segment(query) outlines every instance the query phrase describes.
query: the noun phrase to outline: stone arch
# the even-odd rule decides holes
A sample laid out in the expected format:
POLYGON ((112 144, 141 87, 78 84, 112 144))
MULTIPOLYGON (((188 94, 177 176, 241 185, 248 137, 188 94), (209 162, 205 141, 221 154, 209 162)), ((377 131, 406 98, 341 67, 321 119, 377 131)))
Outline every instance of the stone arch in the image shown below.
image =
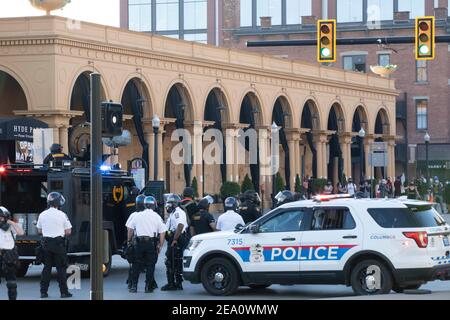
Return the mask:
POLYGON ((373 129, 374 134, 390 135, 390 121, 389 116, 387 111, 384 107, 380 107, 376 114, 375 120, 372 127, 373 129))
MULTIPOLYGON (((354 179, 353 182, 357 183, 361 183, 365 178, 366 174, 367 174, 365 165, 367 156, 364 149, 364 139, 362 139, 357 135, 352 137, 351 150, 351 155, 352 159, 351 164, 351 174, 354 179)), ((366 107, 362 104, 358 104, 353 111, 353 115, 351 125, 351 132, 358 134, 362 127, 368 136, 371 132, 369 126, 369 122, 368 115, 366 107)))
POLYGON ((13 116, 15 110, 22 111, 27 111, 31 109, 30 100, 28 90, 24 83, 18 75, 14 72, 8 68, 0 66, 0 116, 13 116))
POLYGON ((165 118, 175 118, 180 121, 177 125, 181 124, 181 120, 186 121, 186 120, 191 121, 198 118, 194 106, 193 96, 191 93, 192 91, 187 86, 185 82, 181 81, 176 81, 170 85, 166 93, 165 98, 164 110, 163 110, 165 118))
POLYGON ((311 98, 306 99, 303 105, 302 110, 300 127, 305 129, 318 130, 321 128, 321 122, 319 105, 315 99, 311 97, 311 98))
MULTIPOLYGON (((215 93, 217 98, 222 104, 225 109, 223 122, 224 120, 225 122, 230 123, 234 121, 234 116, 233 109, 231 105, 231 102, 230 97, 225 87, 220 84, 213 84, 208 88, 207 93, 204 98, 203 101, 202 106, 206 106, 209 97, 211 93, 215 93)), ((202 119, 206 118, 205 117, 204 112, 206 110, 203 110, 202 119)))
POLYGON ((334 101, 329 109, 328 113, 327 126, 327 130, 339 131, 340 132, 345 131, 347 121, 345 113, 345 109, 341 102, 335 101, 334 101), (330 123, 334 121, 335 119, 337 123, 330 123))
MULTIPOLYGON (((242 113, 244 104, 248 104, 249 106, 253 107, 256 115, 254 121, 256 125, 261 125, 266 124, 265 120, 264 109, 262 102, 262 98, 258 91, 253 88, 244 91, 243 95, 241 96, 239 108, 239 123, 250 124, 249 122, 244 122, 247 120, 243 120, 242 113)), ((247 109, 247 107, 244 108, 247 109)))
POLYGON ((151 87, 149 82, 143 74, 139 73, 133 73, 128 75, 122 85, 121 90, 121 100, 122 100, 126 90, 131 81, 135 85, 141 95, 145 100, 143 108, 143 118, 147 119, 151 119, 155 112, 154 111, 155 107, 154 106, 154 94, 151 87))
MULTIPOLYGON (((359 132, 362 126, 366 131, 370 130, 368 125, 369 121, 368 116, 367 109, 363 104, 359 104, 353 109, 352 116, 352 121, 347 125, 350 126, 349 131, 354 132, 359 132)), ((369 131, 365 133, 369 134, 369 131)))
POLYGON ((294 124, 293 117, 294 116, 292 107, 293 105, 289 96, 283 93, 279 93, 276 97, 272 104, 273 107, 272 112, 272 122, 275 110, 278 106, 277 105, 278 103, 281 108, 281 109, 285 116, 285 127, 288 128, 292 128, 294 124))
POLYGON ((344 109, 339 101, 334 101, 329 109, 326 129, 335 132, 329 136, 328 148, 327 171, 327 177, 335 186, 338 181, 343 181, 343 177, 342 175, 344 166, 344 162, 343 153, 339 137, 339 134, 345 131, 345 118, 344 109))

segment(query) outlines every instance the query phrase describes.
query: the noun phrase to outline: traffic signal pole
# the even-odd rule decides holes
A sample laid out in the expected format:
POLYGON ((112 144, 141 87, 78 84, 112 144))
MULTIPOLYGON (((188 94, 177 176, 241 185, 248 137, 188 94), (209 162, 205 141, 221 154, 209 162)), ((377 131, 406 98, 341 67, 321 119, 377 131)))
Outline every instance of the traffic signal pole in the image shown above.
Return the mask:
MULTIPOLYGON (((415 44, 415 36, 405 36, 403 37, 386 37, 382 38, 378 37, 366 38, 347 38, 337 39, 336 42, 337 45, 357 45, 378 44, 382 45, 399 44, 415 44)), ((317 46, 317 39, 307 39, 305 40, 279 40, 257 41, 249 41, 246 43, 247 47, 268 47, 291 46, 317 46)), ((441 35, 435 37, 435 43, 450 43, 450 35, 441 35)))
POLYGON ((102 176, 100 168, 102 164, 103 147, 102 142, 102 119, 100 91, 100 82, 101 76, 97 73, 92 73, 90 77, 90 86, 91 98, 90 103, 91 111, 91 168, 90 166, 91 173, 90 226, 90 275, 91 289, 90 296, 91 300, 103 300, 103 233, 102 190, 102 176))

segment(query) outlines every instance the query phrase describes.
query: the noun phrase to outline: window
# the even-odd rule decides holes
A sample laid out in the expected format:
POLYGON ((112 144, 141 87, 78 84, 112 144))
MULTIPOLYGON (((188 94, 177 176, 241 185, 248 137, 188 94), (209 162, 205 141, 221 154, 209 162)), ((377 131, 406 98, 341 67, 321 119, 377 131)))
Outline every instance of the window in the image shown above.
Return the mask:
POLYGON ((356 228, 356 224, 348 208, 318 208, 314 210, 313 218, 311 225, 311 230, 317 231, 328 230, 350 230, 356 228))
POLYGON ((363 22, 363 0, 337 0, 337 22, 363 22))
POLYGON ((432 207, 416 207, 412 208, 377 208, 367 209, 370 215, 378 225, 384 228, 423 228, 440 226, 445 225, 445 221, 443 221, 432 207))
POLYGON ((185 34, 184 36, 184 40, 190 41, 194 41, 207 44, 207 33, 196 33, 194 34, 185 34))
POLYGON ((428 100, 424 99, 417 99, 416 102, 416 110, 417 130, 427 130, 428 128, 428 100))
POLYGON ((344 56, 343 59, 343 66, 344 70, 349 70, 366 73, 366 56, 364 55, 356 55, 354 56, 344 56))
POLYGON ((129 0, 129 29, 133 31, 146 32, 151 31, 151 0, 129 0))
POLYGON ((256 6, 257 8, 257 25, 260 26, 261 24, 260 17, 265 17, 269 16, 272 17, 272 25, 281 25, 281 12, 282 14, 281 5, 281 1, 279 0, 257 0, 256 6))
POLYGON ((384 67, 390 64, 390 54, 379 54, 378 59, 379 57, 378 61, 379 59, 379 65, 384 67))
POLYGON ((419 82, 426 82, 428 81, 427 72, 427 61, 425 60, 419 60, 417 61, 416 62, 416 81, 419 82))
POLYGON ((184 0, 184 29, 207 29, 207 0, 184 0))
POLYGON ((252 0, 241 0, 240 3, 240 26, 243 27, 247 27, 252 26, 252 0))
POLYGON ((260 233, 281 232, 293 232, 301 230, 301 225, 304 214, 303 210, 295 210, 283 212, 270 219, 262 224, 260 228, 260 233))
POLYGON ((286 24, 300 24, 301 22, 301 17, 304 16, 310 16, 312 13, 312 1, 310 0, 286 0, 286 24))
POLYGON ((367 0, 367 21, 378 21, 393 20, 394 6, 394 0, 367 0))
POLYGON ((179 4, 178 0, 156 0, 156 27, 158 31, 173 30, 179 30, 179 4))
POLYGON ((410 19, 413 19, 417 17, 425 16, 425 0, 398 0, 398 11, 402 12, 405 11, 409 11, 410 13, 410 19))

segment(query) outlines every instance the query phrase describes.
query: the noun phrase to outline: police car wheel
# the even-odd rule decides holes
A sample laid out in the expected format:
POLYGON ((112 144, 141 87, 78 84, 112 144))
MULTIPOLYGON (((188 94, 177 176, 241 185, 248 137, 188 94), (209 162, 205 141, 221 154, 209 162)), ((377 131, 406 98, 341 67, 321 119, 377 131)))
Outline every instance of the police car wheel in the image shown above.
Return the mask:
POLYGON ((260 290, 265 289, 271 286, 270 284, 251 284, 247 286, 250 288, 256 290, 260 290))
POLYGON ((389 294, 393 286, 393 282, 391 273, 385 265, 379 261, 375 260, 365 260, 358 263, 351 271, 351 285, 353 290, 356 295, 370 295, 389 294))
POLYGON ((206 262, 201 271, 201 279, 203 286, 207 292, 213 295, 218 296, 225 296, 234 294, 238 288, 239 284, 239 279, 238 272, 233 264, 228 260, 224 258, 214 258, 206 262))

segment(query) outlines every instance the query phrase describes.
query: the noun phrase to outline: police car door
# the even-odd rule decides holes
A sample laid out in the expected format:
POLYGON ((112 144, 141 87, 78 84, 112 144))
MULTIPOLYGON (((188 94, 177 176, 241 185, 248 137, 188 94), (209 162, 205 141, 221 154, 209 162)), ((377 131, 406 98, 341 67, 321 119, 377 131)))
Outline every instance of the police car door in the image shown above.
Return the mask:
POLYGON ((306 227, 302 237, 300 259, 300 266, 301 272, 324 271, 342 271, 346 262, 361 246, 363 233, 362 226, 356 215, 352 214, 350 207, 342 206, 319 205, 312 208, 305 220, 306 227))
POLYGON ((242 257, 244 261, 244 268, 246 272, 259 272, 270 273, 274 276, 279 273, 293 272, 292 276, 298 277, 299 267, 298 250, 301 239, 304 211, 300 208, 279 210, 257 221, 259 228, 258 233, 248 233, 247 247, 242 257))

